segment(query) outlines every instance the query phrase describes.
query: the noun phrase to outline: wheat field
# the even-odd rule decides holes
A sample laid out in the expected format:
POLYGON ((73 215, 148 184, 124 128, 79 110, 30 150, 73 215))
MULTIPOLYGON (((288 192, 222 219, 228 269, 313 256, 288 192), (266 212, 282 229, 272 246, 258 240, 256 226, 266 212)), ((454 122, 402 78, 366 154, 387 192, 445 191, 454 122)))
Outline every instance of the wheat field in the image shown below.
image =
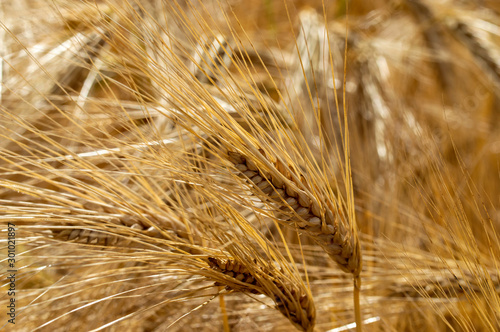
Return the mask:
POLYGON ((0 331, 326 331, 500 331, 500 2, 493 0, 351 0, 0 0, 0 230, 2 273, 0 331))

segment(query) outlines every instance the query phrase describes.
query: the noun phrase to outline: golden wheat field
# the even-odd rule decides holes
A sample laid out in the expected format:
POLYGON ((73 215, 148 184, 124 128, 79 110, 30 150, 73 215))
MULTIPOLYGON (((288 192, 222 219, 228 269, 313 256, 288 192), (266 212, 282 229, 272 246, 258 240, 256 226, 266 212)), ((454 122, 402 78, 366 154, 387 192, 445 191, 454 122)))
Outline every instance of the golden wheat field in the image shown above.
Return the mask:
POLYGON ((500 331, 500 0, 439 0, 0 0, 0 256, 2 277, 0 299, 0 331, 287 331, 330 332, 353 331, 500 331))

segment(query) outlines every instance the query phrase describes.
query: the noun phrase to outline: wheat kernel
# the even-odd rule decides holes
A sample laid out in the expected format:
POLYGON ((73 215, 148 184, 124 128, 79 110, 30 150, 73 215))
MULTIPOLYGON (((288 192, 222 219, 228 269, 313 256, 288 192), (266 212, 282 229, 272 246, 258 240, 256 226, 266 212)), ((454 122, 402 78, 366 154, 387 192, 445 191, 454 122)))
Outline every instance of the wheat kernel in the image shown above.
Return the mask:
POLYGON ((248 160, 247 159, 246 164, 249 170, 254 171, 258 171, 258 167, 256 166, 255 162, 252 161, 252 160, 248 160))
POLYGON ((137 223, 133 224, 130 228, 136 230, 143 230, 143 227, 137 223))
POLYGON ((299 207, 296 211, 297 214, 303 218, 306 219, 306 217, 309 213, 309 209, 304 207, 299 207))
POLYGON ((229 151, 228 153, 229 159, 232 163, 237 164, 243 164, 245 163, 245 159, 241 154, 234 152, 229 151))
POLYGON ((236 164, 235 167, 237 169, 241 172, 244 172, 248 170, 248 167, 244 164, 236 164))
POLYGON ((244 175, 250 179, 254 177, 257 173, 254 171, 248 170, 244 172, 243 171, 243 175, 244 175))
POLYGON ((310 218, 306 220, 309 225, 310 226, 314 227, 315 226, 321 225, 321 219, 317 217, 314 217, 310 218))
POLYGON ((309 208, 311 205, 311 201, 305 192, 301 190, 298 190, 298 200, 300 205, 304 207, 309 208))
POLYGON ((335 225, 335 219, 333 213, 330 209, 327 209, 325 215, 325 220, 326 224, 333 225, 335 225))
POLYGON ((285 187, 287 195, 295 198, 298 195, 295 188, 293 188, 293 185, 286 185, 285 187))
POLYGON ((73 240, 79 237, 80 231, 81 230, 75 229, 74 230, 73 229, 68 237, 68 240, 73 240))
POLYGON ((255 175, 255 176, 251 178, 251 180, 254 184, 258 184, 264 179, 259 175, 255 175))
POLYGON ((277 188, 283 188, 284 184, 284 181, 278 176, 274 176, 273 178, 272 176, 272 181, 273 185, 277 188))
POLYGON ((314 200, 311 205, 311 210, 313 214, 317 217, 321 217, 321 208, 319 204, 316 200, 314 200))

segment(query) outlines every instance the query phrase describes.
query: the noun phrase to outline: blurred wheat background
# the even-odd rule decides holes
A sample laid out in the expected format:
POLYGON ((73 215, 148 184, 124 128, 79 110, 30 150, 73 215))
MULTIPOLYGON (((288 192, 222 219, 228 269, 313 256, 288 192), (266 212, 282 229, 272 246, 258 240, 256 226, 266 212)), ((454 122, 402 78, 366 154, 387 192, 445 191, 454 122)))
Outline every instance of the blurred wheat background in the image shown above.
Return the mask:
POLYGON ((349 331, 500 331, 500 1, 489 0, 373 0, 224 0, 0 0, 0 200, 2 281, 0 330, 18 331, 349 331), (17 227, 16 325, 7 323, 7 225, 10 221, 17 227))

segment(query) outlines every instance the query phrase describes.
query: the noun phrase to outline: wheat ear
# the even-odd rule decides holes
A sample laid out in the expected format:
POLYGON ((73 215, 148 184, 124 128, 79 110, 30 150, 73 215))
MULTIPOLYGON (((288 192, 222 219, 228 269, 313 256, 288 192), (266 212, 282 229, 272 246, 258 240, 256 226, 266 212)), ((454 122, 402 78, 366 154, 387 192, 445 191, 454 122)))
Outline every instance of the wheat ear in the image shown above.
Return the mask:
POLYGON ((208 257, 208 264, 214 270, 223 274, 229 278, 216 281, 215 285, 220 286, 224 286, 228 290, 244 292, 248 292, 254 294, 263 294, 273 299, 276 304, 276 308, 294 324, 299 329, 305 331, 313 331, 315 318, 315 308, 312 299, 305 290, 291 283, 284 280, 284 276, 278 271, 270 271, 266 268, 256 267, 258 261, 254 261, 251 269, 238 260, 215 257, 208 257))
POLYGON ((356 277, 360 275, 361 261, 359 243, 348 231, 347 224, 341 211, 337 210, 335 215, 332 208, 321 202, 311 194, 306 192, 302 183, 298 183, 295 179, 299 174, 292 176, 291 169, 278 160, 270 162, 274 168, 264 171, 251 159, 238 152, 230 152, 226 155, 242 177, 248 179, 255 189, 267 195, 271 201, 277 203, 279 210, 286 212, 291 209, 293 213, 287 213, 282 220, 286 223, 297 227, 303 232, 312 238, 339 266, 344 272, 351 273, 356 277))
POLYGON ((458 21, 451 25, 450 23, 452 32, 462 41, 486 75, 497 88, 500 88, 500 63, 498 59, 499 51, 495 44, 473 31, 466 22, 458 21))
MULTIPOLYGON (((78 225, 66 225, 50 229, 56 239, 86 244, 92 244, 105 246, 128 245, 131 240, 122 241, 115 234, 120 232, 117 228, 122 227, 127 234, 131 232, 149 238, 182 240, 188 242, 193 239, 195 243, 200 243, 200 235, 189 232, 182 222, 172 217, 168 218, 161 216, 142 215, 152 225, 148 225, 145 220, 141 220, 138 216, 126 215, 115 215, 109 217, 108 230, 90 226, 86 228, 82 228, 80 219, 78 225)), ((108 216, 99 215, 98 217, 103 219, 108 216)))

